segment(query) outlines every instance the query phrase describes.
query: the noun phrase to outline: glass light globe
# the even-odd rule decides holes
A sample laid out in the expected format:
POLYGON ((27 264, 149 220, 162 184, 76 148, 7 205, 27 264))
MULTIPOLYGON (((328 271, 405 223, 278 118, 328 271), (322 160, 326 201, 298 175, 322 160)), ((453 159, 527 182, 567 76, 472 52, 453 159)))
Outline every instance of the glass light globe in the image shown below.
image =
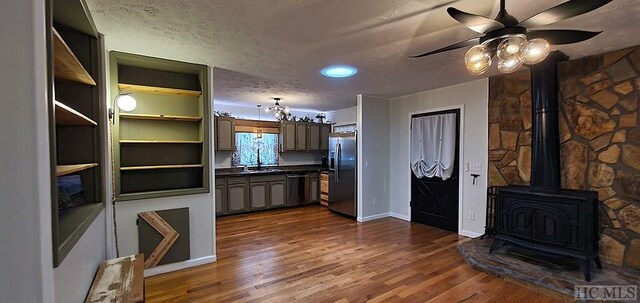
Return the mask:
POLYGON ((526 64, 530 65, 539 63, 543 61, 549 54, 551 49, 549 43, 545 40, 540 38, 536 38, 529 41, 528 45, 522 57, 522 61, 526 64))
POLYGON ((135 98, 129 94, 124 94, 122 95, 118 95, 116 98, 116 104, 120 110, 127 112, 133 111, 137 106, 137 102, 135 98))
POLYGON ((468 50, 465 55, 465 65, 469 72, 475 75, 481 75, 487 71, 492 62, 491 55, 490 51, 485 47, 481 45, 476 45, 468 50))
POLYGON ((515 57, 511 57, 513 58, 507 60, 499 59, 497 65, 498 70, 503 73, 510 73, 514 72, 520 68, 523 64, 523 62, 517 58, 515 57))
POLYGON ((286 107, 285 107, 284 111, 285 113, 289 113, 290 112, 290 108, 288 106, 286 107))
POLYGON ((510 57, 517 56, 520 60, 527 47, 527 41, 525 37, 521 35, 512 35, 502 41, 498 46, 497 51, 497 55, 499 59, 508 60, 512 59, 510 57))

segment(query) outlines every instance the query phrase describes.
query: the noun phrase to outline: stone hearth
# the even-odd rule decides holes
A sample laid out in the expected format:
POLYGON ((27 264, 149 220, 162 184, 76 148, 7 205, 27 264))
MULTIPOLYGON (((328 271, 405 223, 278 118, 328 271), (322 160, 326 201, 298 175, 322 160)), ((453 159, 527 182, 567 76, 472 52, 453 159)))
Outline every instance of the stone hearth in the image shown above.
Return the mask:
POLYGON ((594 268, 592 282, 585 282, 577 260, 534 253, 508 245, 500 247, 493 255, 488 252, 493 239, 488 238, 482 239, 476 238, 458 245, 458 250, 465 262, 474 268, 503 278, 511 278, 573 296, 574 292, 574 285, 640 285, 640 271, 633 269, 604 264, 602 269, 594 268))
MULTIPOLYGON (((604 263, 640 269, 640 119, 639 115, 640 83, 640 47, 636 47, 559 63, 559 99, 561 158, 561 179, 563 188, 582 190, 593 190, 599 193, 600 256, 604 263)), ((531 169, 531 144, 532 112, 531 103, 530 70, 524 70, 517 73, 492 77, 489 81, 489 158, 488 169, 490 186, 529 185, 531 169)))

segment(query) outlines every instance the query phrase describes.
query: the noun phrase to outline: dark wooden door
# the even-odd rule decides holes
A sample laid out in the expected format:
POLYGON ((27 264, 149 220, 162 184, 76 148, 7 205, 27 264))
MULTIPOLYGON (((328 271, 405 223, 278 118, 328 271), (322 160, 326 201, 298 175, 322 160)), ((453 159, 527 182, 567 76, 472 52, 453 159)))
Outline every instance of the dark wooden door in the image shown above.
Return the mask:
POLYGON ((459 167, 460 115, 460 111, 456 109, 452 110, 431 113, 420 115, 415 115, 411 118, 417 117, 452 113, 456 113, 456 146, 454 168, 452 175, 449 179, 443 180, 438 177, 429 178, 425 177, 421 178, 417 178, 413 172, 411 172, 411 221, 421 223, 457 233, 458 229, 459 205, 459 167))

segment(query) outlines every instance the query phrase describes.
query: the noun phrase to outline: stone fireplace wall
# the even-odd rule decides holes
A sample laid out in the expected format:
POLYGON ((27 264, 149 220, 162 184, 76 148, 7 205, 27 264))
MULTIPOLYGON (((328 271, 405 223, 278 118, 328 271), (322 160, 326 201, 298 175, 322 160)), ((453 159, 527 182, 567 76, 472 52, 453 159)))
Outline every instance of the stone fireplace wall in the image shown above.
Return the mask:
MULTIPOLYGON (((640 46, 599 55, 563 62, 559 66, 560 91, 559 96, 562 186, 566 188, 598 191, 601 203, 599 223, 601 228, 600 249, 601 259, 606 263, 636 268, 640 268, 640 135, 638 101, 640 94, 640 46)), ((529 69, 517 73, 492 77, 489 81, 489 186, 529 185, 531 169, 531 137, 532 117, 530 79, 529 69)))

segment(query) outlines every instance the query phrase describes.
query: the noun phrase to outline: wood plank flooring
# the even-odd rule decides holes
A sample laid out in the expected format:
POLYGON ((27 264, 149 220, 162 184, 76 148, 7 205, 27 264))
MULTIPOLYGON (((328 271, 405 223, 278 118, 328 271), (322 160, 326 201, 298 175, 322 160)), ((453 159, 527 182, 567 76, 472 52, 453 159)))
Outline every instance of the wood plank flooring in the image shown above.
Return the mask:
POLYGON ((332 213, 324 207, 314 205, 306 207, 219 218, 217 224, 217 263, 211 264, 146 279, 146 302, 341 302, 573 302, 572 298, 508 281, 474 270, 462 261, 456 250, 457 243, 466 239, 452 233, 427 226, 390 218, 361 223, 332 213))

